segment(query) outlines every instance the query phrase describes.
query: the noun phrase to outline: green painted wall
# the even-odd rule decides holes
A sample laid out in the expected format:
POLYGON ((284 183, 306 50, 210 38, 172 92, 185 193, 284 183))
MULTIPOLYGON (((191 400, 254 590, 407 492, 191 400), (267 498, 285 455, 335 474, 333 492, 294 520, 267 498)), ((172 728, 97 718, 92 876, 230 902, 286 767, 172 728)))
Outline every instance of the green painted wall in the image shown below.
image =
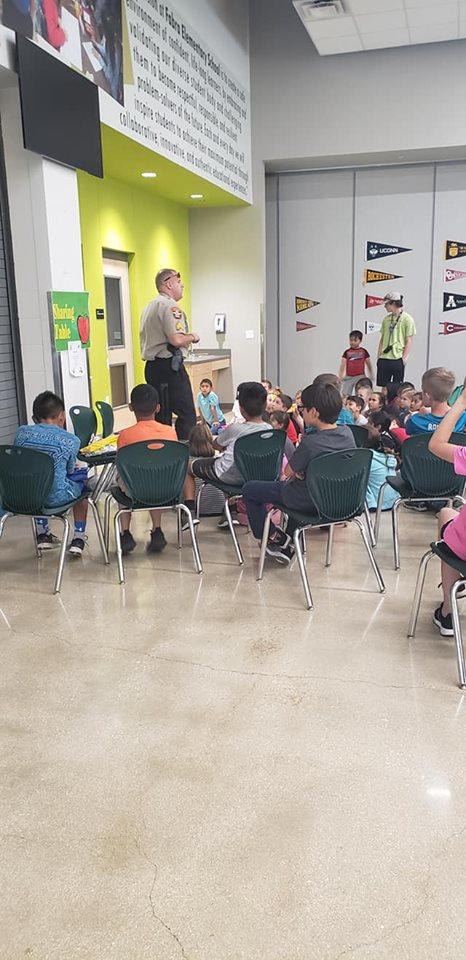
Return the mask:
POLYGON ((130 254, 129 270, 132 319, 135 384, 142 381, 144 364, 141 358, 139 344, 139 325, 141 312, 149 300, 156 296, 154 281, 157 270, 164 266, 172 266, 180 270, 185 286, 182 304, 189 318, 190 311, 188 209, 161 197, 148 197, 147 191, 108 178, 101 180, 79 172, 78 177, 85 288, 90 294, 91 344, 89 355, 92 402, 109 397, 110 385, 107 361, 106 321, 95 319, 96 308, 105 307, 104 283, 102 268, 102 252, 104 248, 130 254))

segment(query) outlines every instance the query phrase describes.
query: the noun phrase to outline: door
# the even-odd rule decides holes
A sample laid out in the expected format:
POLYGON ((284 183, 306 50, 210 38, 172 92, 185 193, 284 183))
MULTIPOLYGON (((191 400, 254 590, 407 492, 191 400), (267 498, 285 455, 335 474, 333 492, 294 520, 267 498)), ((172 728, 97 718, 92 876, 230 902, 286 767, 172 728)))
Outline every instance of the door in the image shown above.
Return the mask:
POLYGON ((105 290, 108 355, 108 362, 110 377, 110 401, 114 410, 115 420, 115 430, 123 429, 133 421, 128 405, 131 391, 134 385, 134 374, 131 315, 128 263, 124 260, 103 259, 103 267, 105 290))

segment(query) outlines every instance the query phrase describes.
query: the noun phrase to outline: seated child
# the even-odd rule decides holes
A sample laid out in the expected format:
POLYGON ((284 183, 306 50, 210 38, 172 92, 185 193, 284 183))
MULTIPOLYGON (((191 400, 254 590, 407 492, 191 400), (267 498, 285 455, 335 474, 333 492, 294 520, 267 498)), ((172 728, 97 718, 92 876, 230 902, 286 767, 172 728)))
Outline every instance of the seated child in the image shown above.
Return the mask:
MULTIPOLYGON (((341 379, 334 374, 323 373, 315 376, 313 383, 315 385, 324 383, 333 385, 341 395, 341 379)), ((349 425, 354 423, 354 422, 351 412, 342 405, 337 421, 337 425, 349 425)), ((305 432, 307 433, 314 432, 314 427, 305 427, 305 432)))
POLYGON ((368 402, 369 413, 379 412, 383 409, 384 398, 381 392, 374 391, 369 397, 368 402))
POLYGON ((428 413, 428 408, 424 406, 423 395, 421 391, 414 393, 411 400, 410 407, 410 414, 417 413, 428 413))
MULTIPOLYGON (((370 416, 368 424, 368 438, 365 446, 373 451, 369 478, 366 496, 366 501, 370 511, 377 509, 378 498, 381 486, 386 481, 387 477, 396 475, 397 461, 393 448, 382 433, 379 427, 372 422, 370 416)), ((384 492, 382 510, 390 510, 400 495, 388 485, 384 492)))
POLYGON ((408 382, 404 382, 398 387, 397 396, 394 402, 398 409, 397 422, 399 426, 403 427, 408 416, 410 416, 410 412, 411 401, 415 391, 414 389, 414 385, 408 382))
MULTIPOLYGON (((455 474, 466 477, 466 447, 454 445, 449 442, 452 432, 457 431, 457 423, 466 413, 466 387, 439 424, 429 443, 430 452, 454 465, 455 474)), ((439 524, 439 536, 456 556, 466 562, 466 505, 463 505, 459 512, 447 507, 441 509, 438 516, 439 524)), ((443 603, 434 611, 433 620, 443 637, 454 635, 451 612, 451 600, 450 595, 452 586, 460 576, 459 572, 442 561, 442 579, 443 603)))
POLYGON ((363 415, 363 410, 365 406, 363 397, 355 395, 346 397, 346 407, 352 415, 354 424, 364 426, 368 423, 367 417, 363 415))
POLYGON ((357 382, 355 386, 355 394, 363 398, 364 402, 364 407, 363 412, 365 416, 369 413, 369 398, 372 394, 373 390, 373 385, 371 380, 367 377, 361 377, 357 382))
POLYGON ((361 346, 363 337, 362 331, 354 330, 349 335, 349 349, 344 351, 340 365, 339 372, 339 377, 342 381, 342 392, 343 396, 354 395, 357 381, 365 375, 366 369, 369 377, 373 379, 373 371, 370 356, 366 349, 361 346))
MULTIPOLYGON (((51 391, 44 391, 34 399, 32 411, 33 425, 25 425, 18 428, 14 441, 15 445, 34 449, 46 453, 53 459, 54 475, 52 486, 44 507, 59 506, 74 500, 81 496, 86 487, 87 468, 76 469, 76 461, 80 446, 79 438, 66 430, 66 416, 63 400, 51 391)), ((77 501, 73 508, 74 522, 74 534, 69 547, 70 556, 81 556, 85 547, 86 538, 85 534, 88 506, 87 499, 77 501)), ((36 518, 37 544, 43 550, 57 545, 59 541, 50 531, 47 518, 36 518)))
POLYGON ((218 395, 213 390, 212 381, 208 378, 204 378, 200 384, 200 391, 197 397, 197 403, 198 409, 202 418, 210 427, 213 435, 217 435, 226 425, 226 421, 220 406, 218 395))
MULTIPOLYGON (((442 367, 428 369, 424 374, 421 382, 424 405, 431 411, 413 413, 406 422, 407 435, 412 436, 422 433, 430 433, 436 430, 446 414, 452 409, 447 403, 455 384, 455 377, 454 373, 442 367)), ((463 432, 466 427, 466 413, 462 411, 455 425, 454 432, 463 432)))
MULTIPOLYGON (((211 432, 207 423, 201 421, 192 428, 189 438, 189 453, 190 457, 189 468, 189 475, 186 481, 187 490, 186 494, 189 498, 194 500, 197 496, 202 485, 202 480, 191 477, 191 468, 193 460, 200 457, 209 458, 215 457, 215 449, 211 432)), ((224 527, 224 519, 227 526, 224 514, 225 495, 213 485, 206 485, 203 490, 200 505, 200 516, 219 516, 223 518, 218 525, 224 527)))
POLYGON ((272 392, 272 382, 268 379, 264 379, 260 381, 262 385, 268 394, 272 392))
MULTIPOLYGON (((337 426, 337 419, 342 407, 342 399, 338 389, 331 383, 322 382, 306 387, 302 393, 303 414, 305 426, 315 428, 313 433, 305 434, 286 467, 285 474, 288 479, 284 481, 249 481, 244 485, 243 494, 253 535, 261 542, 267 505, 272 504, 287 509, 312 514, 315 508, 309 496, 305 479, 306 470, 310 462, 321 454, 354 449, 355 443, 352 432, 345 425, 337 426)), ((290 517, 286 532, 271 524, 266 553, 283 563, 290 563, 294 553, 290 540, 297 526, 290 517)))
POLYGON ((392 427, 392 420, 389 414, 384 410, 370 414, 368 420, 368 427, 371 437, 377 439, 377 446, 371 445, 372 449, 378 449, 386 453, 394 453, 398 454, 400 449, 400 444, 397 438, 393 436, 392 427))
MULTIPOLYGON (((135 415, 136 423, 130 427, 122 430, 118 436, 117 451, 128 445, 143 441, 156 440, 178 440, 174 427, 156 421, 155 416, 160 410, 159 396, 157 390, 151 385, 144 383, 134 387, 131 393, 129 408, 135 415)), ((152 525, 149 541, 146 546, 147 553, 160 553, 165 547, 167 543, 161 527, 161 510, 150 510, 152 525)), ((120 518, 121 542, 122 554, 127 555, 135 549, 136 543, 130 531, 131 514, 123 514, 120 518)), ((127 493, 121 480, 117 480, 122 492, 127 493)))
MULTIPOLYGON (((270 424, 274 429, 281 430, 287 433, 290 418, 289 417, 288 413, 278 410, 270 414, 270 424)), ((288 462, 291 457, 295 448, 293 443, 287 435, 285 442, 284 455, 288 462)))
MULTIPOLYGON (((292 406, 293 402, 291 397, 282 393, 274 398, 273 410, 267 411, 271 413, 278 411, 285 413, 288 413, 292 406)), ((289 438, 293 445, 296 445, 298 437, 298 433, 292 418, 290 414, 288 417, 287 436, 289 438)))

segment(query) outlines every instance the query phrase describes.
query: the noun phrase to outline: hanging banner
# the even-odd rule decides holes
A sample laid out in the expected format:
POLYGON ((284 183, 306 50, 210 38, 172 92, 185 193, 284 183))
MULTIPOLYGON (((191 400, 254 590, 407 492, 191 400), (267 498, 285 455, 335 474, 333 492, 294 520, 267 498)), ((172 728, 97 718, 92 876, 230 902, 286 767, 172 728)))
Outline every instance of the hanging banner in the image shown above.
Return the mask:
POLYGON ((466 331, 466 325, 462 324, 451 323, 444 321, 440 322, 444 329, 439 331, 439 335, 447 335, 452 334, 458 332, 466 331))
POLYGON ((443 311, 445 312, 450 310, 454 310, 466 307, 466 295, 454 294, 450 294, 443 292, 443 311))
POLYGON ((311 328, 315 328, 317 326, 314 324, 306 323, 302 321, 296 321, 296 332, 300 332, 311 329, 311 328))
POLYGON ((388 273, 366 269, 364 272, 364 284, 387 281, 402 278, 402 275, 395 275, 391 273, 388 273))
POLYGON ((366 309, 384 304, 384 299, 380 297, 366 295, 365 300, 365 309, 366 309))
POLYGON ((321 302, 316 301, 306 298, 295 296, 295 312, 300 313, 317 305, 321 302))
POLYGON ((368 241, 366 247, 366 260, 373 260, 406 252, 410 252, 412 248, 407 248, 399 246, 385 244, 377 242, 368 241))
POLYGON ((370 321, 366 321, 365 324, 365 333, 368 334, 380 332, 381 328, 381 323, 378 323, 370 321))
POLYGON ((57 351, 67 351, 69 342, 80 342, 83 348, 89 348, 90 342, 89 294, 85 292, 64 292, 50 291, 49 296, 50 305, 54 328, 54 344, 57 351))
POLYGON ((466 278, 466 272, 462 271, 458 271, 449 269, 445 269, 444 274, 444 282, 449 282, 464 278, 466 278))
POLYGON ((460 242, 453 240, 446 240, 445 259, 451 259, 466 256, 466 242, 460 242))

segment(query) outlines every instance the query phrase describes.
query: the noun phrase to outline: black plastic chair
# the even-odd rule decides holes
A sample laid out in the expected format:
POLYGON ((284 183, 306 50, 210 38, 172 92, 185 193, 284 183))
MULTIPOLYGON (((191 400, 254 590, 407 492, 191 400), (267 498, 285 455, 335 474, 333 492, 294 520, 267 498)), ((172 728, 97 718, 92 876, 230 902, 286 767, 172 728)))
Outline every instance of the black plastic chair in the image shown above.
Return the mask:
POLYGON ((105 533, 107 545, 109 536, 110 503, 112 498, 117 502, 117 509, 114 519, 114 526, 119 578, 120 583, 126 582, 121 547, 119 518, 123 514, 155 509, 176 511, 178 524, 178 549, 182 548, 182 533, 181 514, 185 514, 189 527, 196 571, 202 574, 202 564, 196 538, 195 528, 190 510, 182 501, 182 493, 188 465, 188 445, 176 441, 152 440, 129 445, 118 451, 116 461, 117 470, 127 490, 127 495, 118 487, 113 487, 105 500, 105 533))
MULTIPOLYGON (((334 524, 355 521, 359 529, 373 569, 381 593, 385 592, 385 586, 373 553, 370 539, 361 518, 365 511, 365 501, 372 457, 372 451, 365 449, 354 449, 346 451, 321 455, 310 462, 306 472, 306 482, 310 501, 315 504, 315 514, 306 514, 287 508, 288 517, 293 519, 297 524, 293 539, 306 601, 307 608, 312 609, 313 605, 301 540, 302 533, 307 529, 318 526, 329 526, 326 566, 329 566, 334 524)), ((273 507, 267 515, 264 527, 257 580, 262 580, 273 507)))
POLYGON ((356 446, 359 448, 363 448, 367 446, 368 435, 369 436, 367 427, 362 425, 354 424, 348 424, 349 428, 353 434, 356 446))
POLYGON ((408 631, 408 638, 414 638, 416 629, 428 563, 434 555, 458 571, 460 577, 453 585, 451 591, 452 622, 456 647, 459 687, 466 688, 466 673, 464 651, 457 599, 459 590, 466 585, 466 562, 457 557, 443 541, 431 542, 430 548, 421 559, 419 567, 414 598, 408 631))
MULTIPOLYGON (((97 432, 97 418, 94 410, 86 406, 75 405, 69 408, 69 413, 75 433, 80 441, 80 447, 79 460, 85 463, 92 469, 103 468, 91 493, 90 497, 94 502, 98 501, 99 497, 109 485, 115 472, 116 449, 110 451, 87 454, 83 453, 81 448, 87 447, 97 432)), ((113 411, 109 404, 98 400, 96 404, 101 414, 103 427, 103 436, 109 436, 113 431, 113 411), (110 425, 110 420, 112 428, 108 433, 107 430, 110 425), (103 410, 99 408, 109 408, 103 410)))
POLYGON ((197 497, 196 508, 196 515, 199 519, 202 491, 207 482, 225 494, 225 513, 239 564, 243 564, 244 560, 234 527, 229 506, 229 499, 237 499, 241 496, 244 483, 250 480, 274 481, 279 479, 283 460, 286 437, 286 432, 265 427, 263 431, 259 430, 240 437, 236 440, 234 447, 234 463, 243 479, 242 483, 238 485, 223 483, 221 478, 215 481, 210 479, 202 483, 197 497))
MULTIPOLYGON (((391 512, 395 571, 400 568, 400 561, 398 518, 398 509, 402 503, 436 502, 440 505, 443 501, 458 499, 464 501, 465 480, 454 472, 453 464, 440 459, 427 449, 432 434, 421 434, 407 439, 402 446, 402 472, 393 477, 388 477, 385 483, 380 487, 377 506, 375 525, 375 538, 378 542, 380 522, 385 489, 387 485, 399 493, 399 497, 387 513, 391 512)), ((457 445, 466 445, 466 433, 452 433, 450 442, 457 445)))
POLYGON ((107 402, 97 400, 95 405, 100 415, 102 423, 102 439, 112 435, 114 428, 114 414, 112 406, 107 402))
POLYGON ((34 517, 41 517, 60 520, 64 527, 53 594, 60 592, 70 526, 66 515, 73 506, 82 499, 88 499, 93 513, 99 541, 105 563, 109 562, 97 508, 90 498, 85 494, 68 503, 47 507, 43 507, 49 496, 54 477, 54 469, 53 460, 48 454, 25 447, 9 446, 0 446, 0 502, 5 513, 0 518, 0 538, 7 520, 12 516, 23 516, 31 518, 36 554, 40 558, 42 553, 38 545, 34 517))

